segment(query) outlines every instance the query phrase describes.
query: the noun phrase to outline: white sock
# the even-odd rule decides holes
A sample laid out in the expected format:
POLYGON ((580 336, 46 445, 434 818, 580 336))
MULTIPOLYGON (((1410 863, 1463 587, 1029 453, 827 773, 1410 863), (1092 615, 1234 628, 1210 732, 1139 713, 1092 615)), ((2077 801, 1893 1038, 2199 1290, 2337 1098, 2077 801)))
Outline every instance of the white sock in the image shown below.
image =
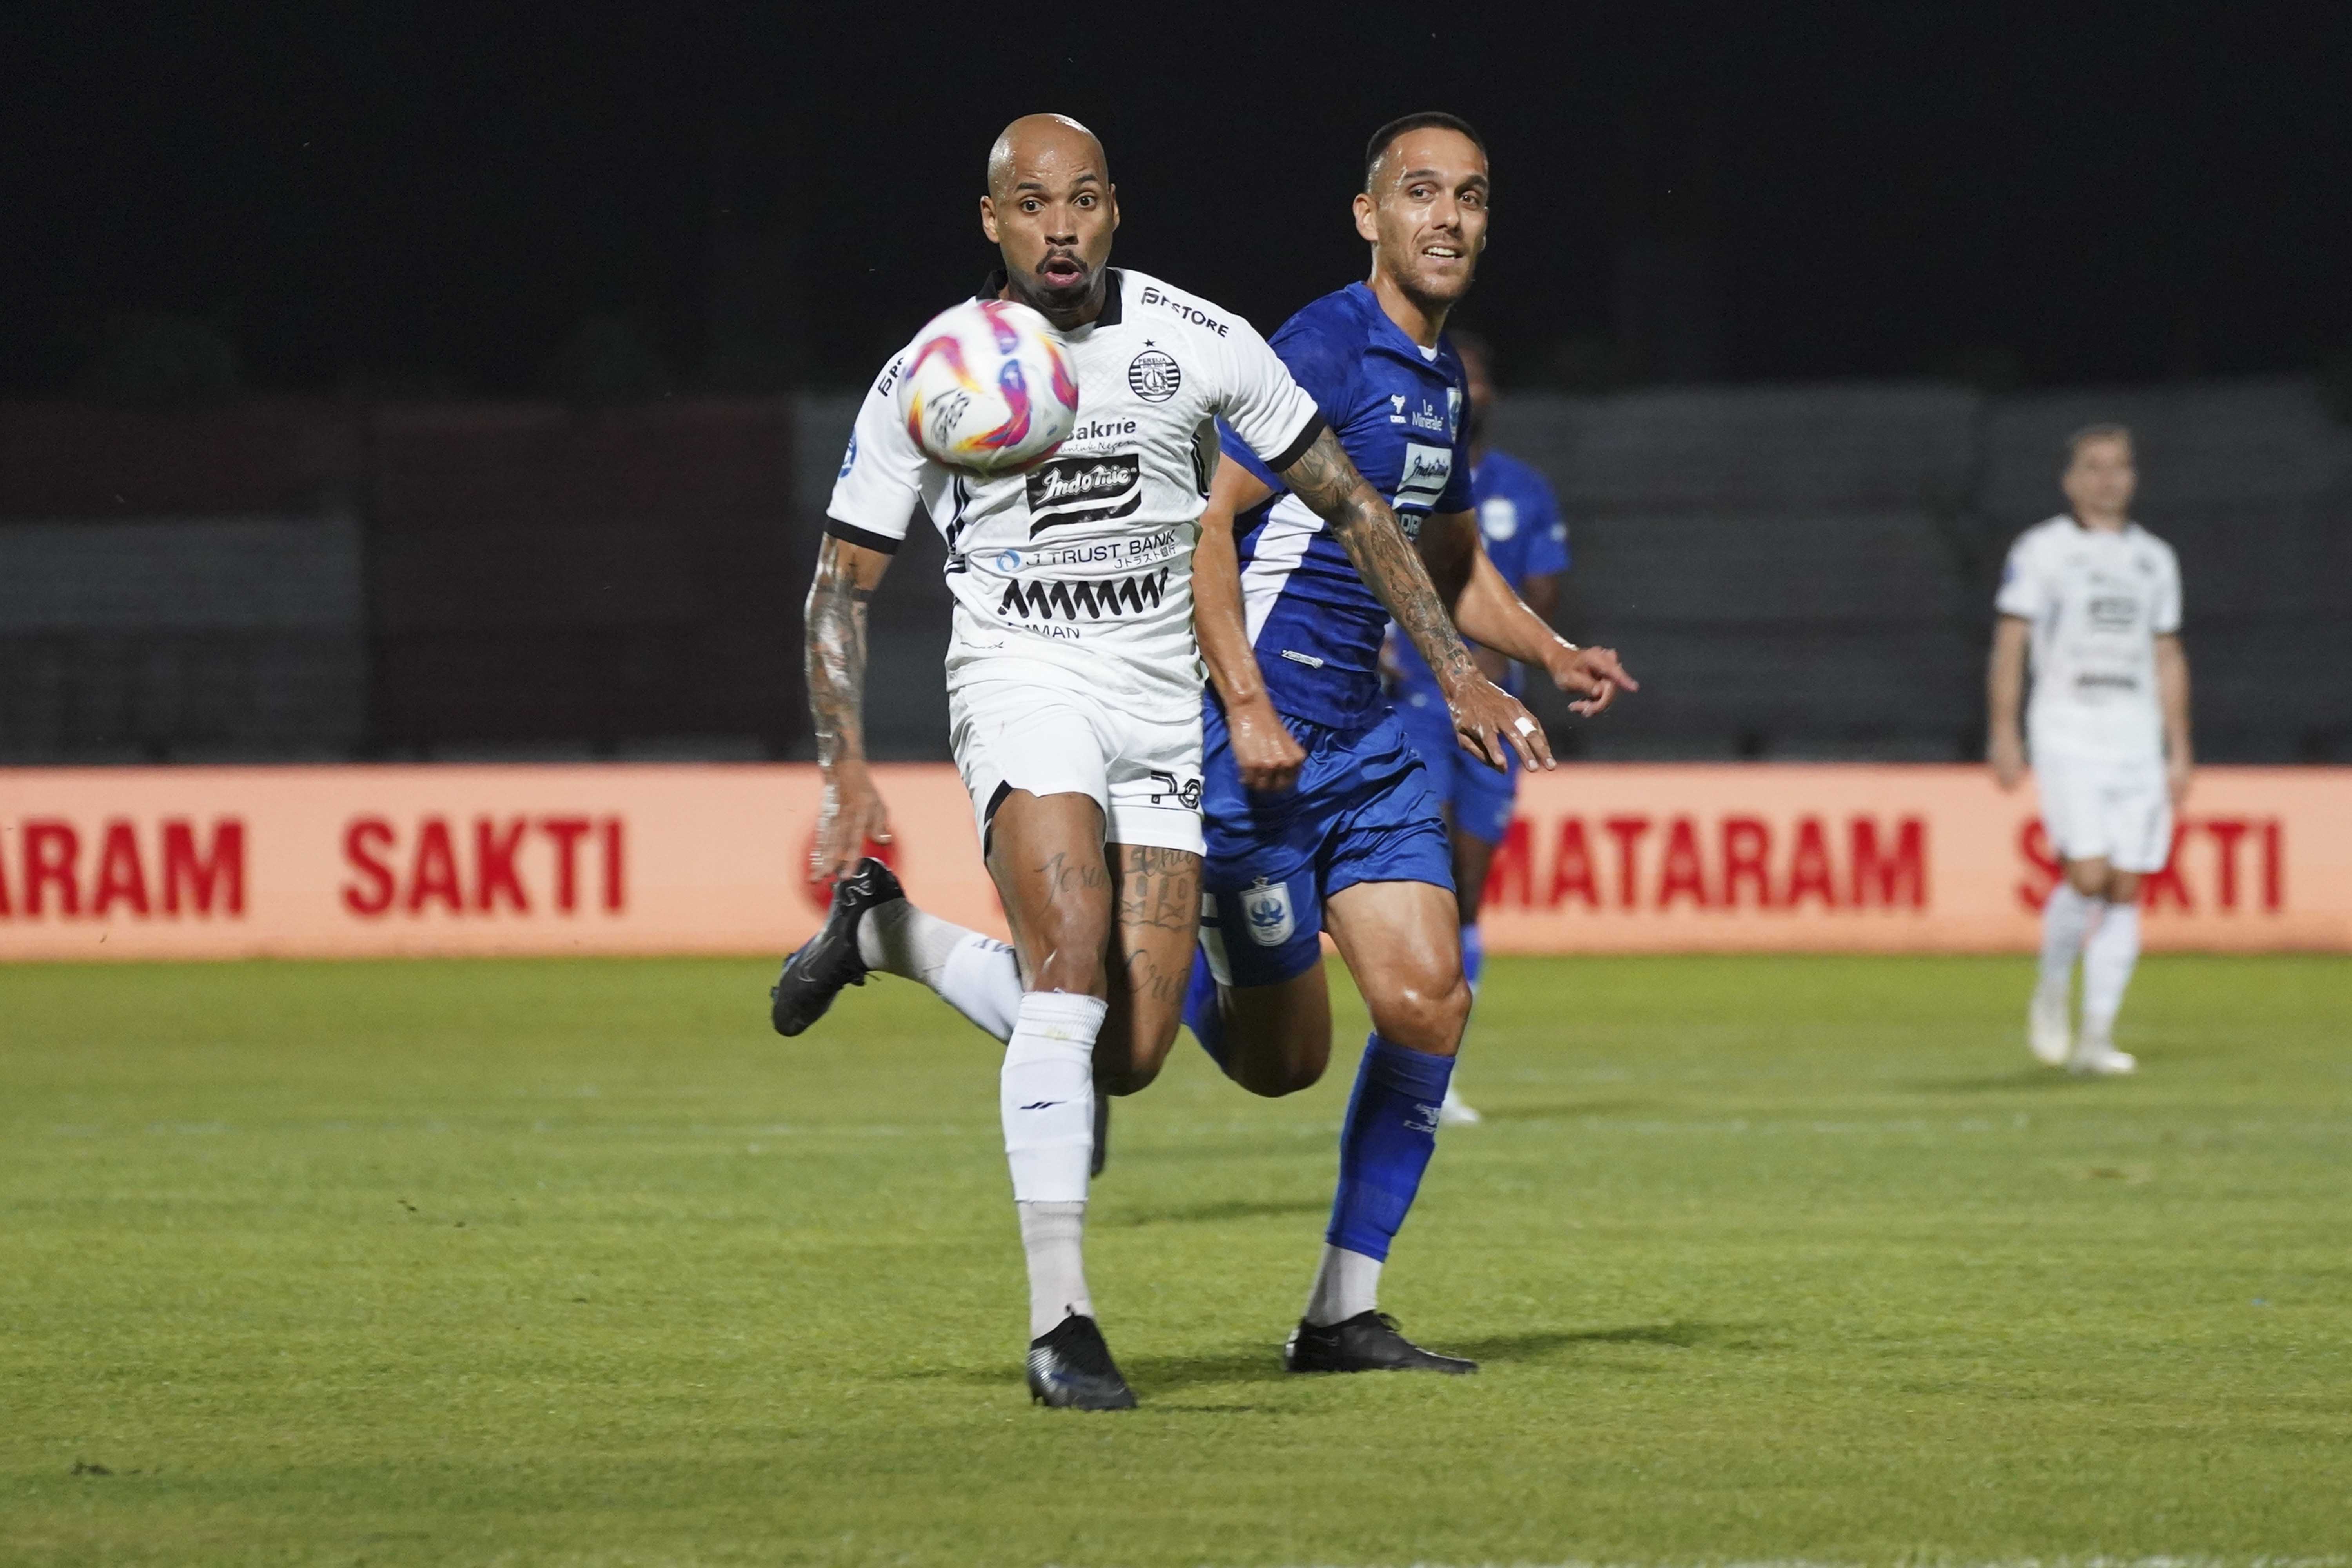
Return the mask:
POLYGON ((1027 1251, 1033 1339, 1053 1328, 1072 1310, 1073 1280, 1079 1300, 1085 1299, 1080 1243, 1093 1141, 1093 1049, 1108 1007, 1103 1000, 1060 992, 1031 992, 1022 995, 1001 1075, 1000 1107, 1012 1183, 1027 1251))
POLYGON ((874 907, 859 922, 859 955, 868 968, 915 981, 933 990, 975 1025, 1003 1042, 1013 1034, 1022 994, 1017 962, 1010 946, 921 910, 907 900, 894 900, 874 907))
POLYGON ((2101 905, 2062 879, 2046 898, 2042 917, 2042 935, 2040 979, 2041 986, 2053 992, 2069 986, 2075 960, 2082 954, 2094 916, 2101 905))
POLYGON ((1377 1308, 1377 1291, 1382 1261, 1326 1243, 1305 1314, 1307 1322, 1317 1327, 1329 1326, 1377 1308))
POLYGON ((2107 1042, 2138 956, 2140 942, 2140 916, 2137 903, 2108 903, 2084 950, 2083 1035, 2089 1039, 2107 1042))
POLYGON ((1092 1317, 1094 1310, 1084 1277, 1082 1244, 1085 1203, 1016 1203, 1030 1284, 1030 1337, 1034 1340, 1050 1331, 1070 1314, 1092 1317))

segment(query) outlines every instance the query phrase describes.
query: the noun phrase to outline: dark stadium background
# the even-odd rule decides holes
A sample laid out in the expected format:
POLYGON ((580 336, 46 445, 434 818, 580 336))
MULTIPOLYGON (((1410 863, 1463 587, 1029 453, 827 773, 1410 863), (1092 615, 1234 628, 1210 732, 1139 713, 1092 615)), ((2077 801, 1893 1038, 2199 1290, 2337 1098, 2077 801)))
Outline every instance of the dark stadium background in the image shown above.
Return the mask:
MULTIPOLYGON (((1952 757, 1973 747, 1985 592, 2004 539, 2051 509, 2050 444, 2073 420, 2112 412, 2148 424, 2147 519, 2184 548, 2207 754, 2272 762, 2352 753, 2352 258, 2341 210, 2352 176, 2352 13, 2219 6, 1351 9, 1324 21, 1202 7, 984 13, 795 6, 573 8, 362 4, 341 7, 22 6, 0 16, 8 244, 0 268, 0 760, 805 754, 793 670, 800 573, 837 444, 843 395, 988 263, 973 217, 982 150, 1012 113, 1063 108, 1104 134, 1126 210, 1118 255, 1272 325, 1362 268, 1344 212, 1365 133, 1395 112, 1444 105, 1481 124, 1496 157, 1497 240, 1461 321, 1495 340, 1521 422, 1506 432, 1561 479, 1584 558, 1570 628, 1617 637, 1654 689, 1585 747, 1590 755, 1952 757)), ((944 602, 916 554, 885 592, 876 671, 882 750, 940 752, 933 656, 944 602)))

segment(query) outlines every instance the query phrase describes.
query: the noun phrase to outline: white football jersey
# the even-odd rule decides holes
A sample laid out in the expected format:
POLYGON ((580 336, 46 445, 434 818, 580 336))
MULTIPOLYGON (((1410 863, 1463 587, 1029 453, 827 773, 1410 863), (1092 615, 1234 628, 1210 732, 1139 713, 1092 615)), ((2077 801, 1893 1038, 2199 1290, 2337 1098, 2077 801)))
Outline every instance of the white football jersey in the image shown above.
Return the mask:
POLYGON ((2177 560, 2170 547, 2133 522, 2120 531, 2091 530, 2063 513, 2024 531, 2011 550, 1996 600, 1997 610, 2031 623, 2032 688, 2025 716, 2032 752, 2121 761, 2161 758, 2162 729, 2156 679, 2155 638, 2179 631, 2182 596, 2177 560))
MULTIPOLYGON (((1316 405, 1254 329, 1238 316, 1132 269, 1110 269, 1105 307, 1095 322, 1063 334, 1080 390, 1076 426, 1052 458, 1024 473, 983 478, 933 462, 901 421, 894 393, 915 344, 898 354, 877 380, 861 407, 828 509, 829 533, 887 552, 903 541, 919 502, 948 542, 947 579, 957 603, 946 671, 950 689, 990 661, 1046 661, 1128 705, 1196 717, 1203 677, 1193 633, 1191 575, 1199 522, 1219 458, 1220 417, 1277 470, 1293 463, 1325 426, 1316 405)), ((984 284, 982 298, 996 297, 1003 274, 984 284)))

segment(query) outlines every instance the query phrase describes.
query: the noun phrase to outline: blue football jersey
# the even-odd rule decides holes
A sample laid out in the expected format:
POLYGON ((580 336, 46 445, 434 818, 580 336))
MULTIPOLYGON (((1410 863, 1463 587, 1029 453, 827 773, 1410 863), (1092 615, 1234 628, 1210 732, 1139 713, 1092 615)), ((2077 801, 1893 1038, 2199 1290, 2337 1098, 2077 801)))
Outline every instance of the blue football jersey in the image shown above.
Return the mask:
MULTIPOLYGON (((1360 472, 1389 500, 1410 535, 1428 515, 1473 510, 1463 420, 1465 372, 1447 342, 1427 354, 1389 319, 1368 287, 1358 282, 1307 305, 1269 339, 1276 354, 1311 396, 1360 472)), ((1277 492, 1269 502, 1235 521, 1247 629, 1273 703, 1279 712, 1313 722, 1348 729, 1371 721, 1384 710, 1378 659, 1389 616, 1321 519, 1289 493, 1246 446, 1225 434, 1223 454, 1247 467, 1277 492)))
MULTIPOLYGON (((1486 552, 1514 590, 1522 590, 1530 577, 1566 573, 1571 565, 1567 530, 1549 483, 1536 468, 1507 454, 1489 449, 1472 469, 1472 492, 1486 552)), ((1436 694, 1436 679, 1407 639, 1392 630, 1391 656, 1400 696, 1415 691, 1436 694)), ((1516 692, 1521 684, 1517 666, 1512 666, 1506 684, 1516 692)))

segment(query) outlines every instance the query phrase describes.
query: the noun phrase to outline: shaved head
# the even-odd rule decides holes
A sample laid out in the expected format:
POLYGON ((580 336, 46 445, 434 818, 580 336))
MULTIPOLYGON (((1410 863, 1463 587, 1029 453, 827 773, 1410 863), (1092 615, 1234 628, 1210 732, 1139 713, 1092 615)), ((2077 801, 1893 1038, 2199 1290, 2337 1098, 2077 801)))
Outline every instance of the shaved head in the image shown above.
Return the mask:
POLYGON ((1110 184, 1103 147, 1091 132, 1068 116, 1040 112, 1017 119, 1005 128, 990 149, 986 191, 980 203, 982 231, 1000 249, 1006 273, 1003 297, 1028 303, 1066 331, 1093 321, 1107 300, 1107 264, 1118 219, 1115 188, 1110 184))
POLYGON ((1070 117, 1051 112, 1024 115, 1007 125, 991 147, 987 165, 987 190, 1001 202, 1023 172, 1046 162, 1087 167, 1108 184, 1107 159, 1098 139, 1088 129, 1070 117))

